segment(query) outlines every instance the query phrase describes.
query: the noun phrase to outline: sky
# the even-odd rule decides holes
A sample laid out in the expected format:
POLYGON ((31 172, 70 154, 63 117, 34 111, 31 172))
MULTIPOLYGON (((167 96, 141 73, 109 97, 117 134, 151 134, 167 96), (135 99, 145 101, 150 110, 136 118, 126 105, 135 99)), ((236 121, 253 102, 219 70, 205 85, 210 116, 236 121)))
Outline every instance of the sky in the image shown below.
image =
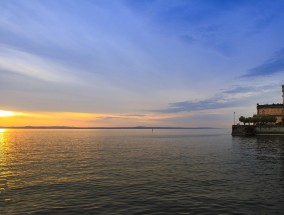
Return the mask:
POLYGON ((281 86, 284 82, 284 0, 278 0, 103 0, 50 0, 46 1, 36 0, 0 0, 0 126, 52 126, 139 126, 230 127, 234 121, 234 111, 238 120, 238 116, 251 116, 256 113, 256 104, 282 103, 281 86))

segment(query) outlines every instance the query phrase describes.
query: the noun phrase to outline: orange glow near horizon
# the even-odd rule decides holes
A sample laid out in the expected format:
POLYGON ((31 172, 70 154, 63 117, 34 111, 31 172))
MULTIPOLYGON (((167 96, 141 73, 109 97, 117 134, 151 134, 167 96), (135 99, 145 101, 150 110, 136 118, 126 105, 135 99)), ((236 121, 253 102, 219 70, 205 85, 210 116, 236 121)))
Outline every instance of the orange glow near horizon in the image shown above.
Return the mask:
POLYGON ((144 125, 142 126, 160 125, 159 121, 165 119, 169 118, 170 116, 162 114, 140 114, 129 114, 107 113, 91 113, 69 112, 24 112, 2 111, 2 116, 4 116, 0 118, 0 126, 4 127, 25 126, 68 126, 85 127, 100 126, 104 127, 113 126, 137 126, 144 125))
MULTIPOLYGON (((203 126, 205 125, 189 121, 183 124, 178 122, 171 123, 171 120, 186 118, 192 116, 197 113, 179 113, 173 114, 169 113, 142 113, 138 114, 128 113, 103 113, 69 112, 30 112, 20 111, 22 112, 12 111, 5 111, 4 116, 0 117, 0 128, 18 127, 33 126, 53 126, 88 127, 118 127, 153 126, 182 126, 186 127, 195 126, 203 126), (7 112, 12 112, 13 114, 6 114, 7 112)), ((208 125, 213 127, 217 125, 216 124, 208 125)), ((223 127, 227 127, 229 125, 224 124, 223 127)))

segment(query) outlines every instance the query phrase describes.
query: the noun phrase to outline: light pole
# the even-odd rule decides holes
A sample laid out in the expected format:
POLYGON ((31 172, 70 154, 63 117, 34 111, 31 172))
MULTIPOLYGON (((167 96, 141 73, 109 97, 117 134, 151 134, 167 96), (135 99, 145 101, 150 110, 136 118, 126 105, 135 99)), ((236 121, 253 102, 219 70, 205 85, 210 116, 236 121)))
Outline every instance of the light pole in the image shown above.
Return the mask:
POLYGON ((234 126, 235 124, 235 111, 234 113, 234 126))

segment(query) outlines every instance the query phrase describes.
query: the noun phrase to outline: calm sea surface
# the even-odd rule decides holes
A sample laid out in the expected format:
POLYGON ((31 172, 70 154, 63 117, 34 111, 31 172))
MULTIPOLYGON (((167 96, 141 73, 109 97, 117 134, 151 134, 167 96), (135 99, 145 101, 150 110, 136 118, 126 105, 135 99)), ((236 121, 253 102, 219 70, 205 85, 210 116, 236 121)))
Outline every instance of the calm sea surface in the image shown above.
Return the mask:
POLYGON ((0 215, 13 214, 284 214, 284 136, 261 136, 248 138, 240 137, 232 137, 229 130, 215 129, 217 130, 153 130, 116 130, 8 130, 0 132, 0 215))

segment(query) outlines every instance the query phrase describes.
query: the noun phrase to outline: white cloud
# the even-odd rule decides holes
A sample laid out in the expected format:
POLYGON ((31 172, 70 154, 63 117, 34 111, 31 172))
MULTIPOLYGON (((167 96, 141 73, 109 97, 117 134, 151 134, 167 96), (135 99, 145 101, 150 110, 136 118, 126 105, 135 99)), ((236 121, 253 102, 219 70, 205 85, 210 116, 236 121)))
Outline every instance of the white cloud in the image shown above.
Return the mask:
POLYGON ((6 47, 0 47, 0 70, 14 73, 46 81, 55 82, 66 82, 73 83, 78 82, 78 79, 71 74, 70 70, 48 59, 29 53, 13 49, 10 49, 6 47))

